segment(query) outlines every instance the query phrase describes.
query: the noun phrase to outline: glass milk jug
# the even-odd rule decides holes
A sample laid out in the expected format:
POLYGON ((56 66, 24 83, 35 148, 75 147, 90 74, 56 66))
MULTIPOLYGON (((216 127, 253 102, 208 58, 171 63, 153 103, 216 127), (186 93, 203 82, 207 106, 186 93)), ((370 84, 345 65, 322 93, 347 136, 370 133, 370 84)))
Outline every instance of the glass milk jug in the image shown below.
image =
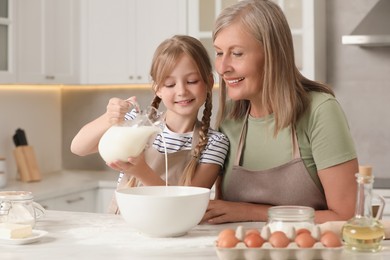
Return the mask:
POLYGON ((104 133, 99 142, 98 147, 99 152, 104 161, 111 162, 119 160, 127 163, 128 157, 136 157, 143 151, 149 138, 162 131, 163 125, 161 117, 161 113, 157 111, 154 107, 149 107, 145 110, 140 110, 138 105, 135 104, 137 115, 133 120, 127 120, 111 127, 104 133))

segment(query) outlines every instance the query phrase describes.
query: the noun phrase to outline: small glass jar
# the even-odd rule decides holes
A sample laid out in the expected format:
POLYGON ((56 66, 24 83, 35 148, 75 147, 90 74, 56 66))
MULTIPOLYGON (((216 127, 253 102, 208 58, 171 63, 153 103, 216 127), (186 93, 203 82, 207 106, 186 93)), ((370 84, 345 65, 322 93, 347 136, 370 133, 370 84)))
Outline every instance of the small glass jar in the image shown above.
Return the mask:
POLYGON ((0 223, 30 224, 33 228, 35 225, 36 219, 44 215, 45 211, 43 207, 39 204, 33 201, 33 196, 31 192, 25 191, 0 191, 0 223))
POLYGON ((265 226, 268 226, 270 233, 277 231, 283 231, 290 239, 294 237, 297 230, 303 228, 307 229, 312 232, 315 228, 314 215, 314 209, 310 207, 300 206, 275 206, 268 209, 268 220, 265 226))

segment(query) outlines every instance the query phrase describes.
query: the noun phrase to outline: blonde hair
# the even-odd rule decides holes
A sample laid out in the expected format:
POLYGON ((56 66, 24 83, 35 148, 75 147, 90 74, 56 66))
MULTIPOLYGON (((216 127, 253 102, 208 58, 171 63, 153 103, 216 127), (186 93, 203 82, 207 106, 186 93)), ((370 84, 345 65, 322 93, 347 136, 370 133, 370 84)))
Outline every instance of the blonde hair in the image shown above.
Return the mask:
MULTIPOLYGON (((283 12, 278 5, 268 0, 244 0, 224 9, 218 17, 214 25, 213 40, 214 42, 220 31, 232 24, 238 23, 258 41, 262 44, 264 51, 264 71, 259 71, 263 76, 263 82, 261 91, 262 103, 267 111, 274 114, 275 124, 274 135, 276 136, 280 130, 290 125, 295 125, 298 120, 306 111, 310 103, 310 98, 309 91, 314 91, 325 92, 334 95, 333 91, 329 87, 324 84, 307 79, 300 73, 295 64, 293 44, 291 32, 287 21, 283 12)), ((226 111, 226 84, 220 76, 220 87, 219 108, 217 118, 217 126, 220 126, 225 117, 236 120, 244 117, 249 105, 249 100, 244 100, 232 101, 233 105, 230 111, 226 111)))
MULTIPOLYGON (((183 54, 191 58, 196 65, 202 80, 207 87, 207 92, 199 134, 199 141, 195 148, 191 151, 192 155, 191 159, 185 168, 179 181, 179 185, 191 185, 191 182, 199 162, 200 155, 208 143, 208 130, 209 130, 212 111, 212 89, 214 83, 210 58, 206 50, 200 41, 190 36, 182 35, 176 35, 162 42, 155 51, 150 72, 152 80, 152 87, 155 93, 172 71, 183 54)), ((158 109, 162 99, 155 95, 150 105, 158 109)), ((139 182, 132 178, 129 183, 130 186, 137 186, 139 182)))

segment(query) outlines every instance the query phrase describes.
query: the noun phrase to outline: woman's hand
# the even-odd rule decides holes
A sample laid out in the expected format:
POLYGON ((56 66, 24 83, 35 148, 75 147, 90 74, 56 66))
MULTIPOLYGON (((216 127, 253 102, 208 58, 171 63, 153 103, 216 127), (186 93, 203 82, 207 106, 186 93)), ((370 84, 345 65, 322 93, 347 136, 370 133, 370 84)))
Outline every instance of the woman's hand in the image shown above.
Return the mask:
POLYGON ((270 206, 239 202, 235 202, 219 200, 210 200, 208 207, 202 221, 211 224, 218 224, 232 222, 258 221, 266 221, 267 217, 267 211, 270 206))

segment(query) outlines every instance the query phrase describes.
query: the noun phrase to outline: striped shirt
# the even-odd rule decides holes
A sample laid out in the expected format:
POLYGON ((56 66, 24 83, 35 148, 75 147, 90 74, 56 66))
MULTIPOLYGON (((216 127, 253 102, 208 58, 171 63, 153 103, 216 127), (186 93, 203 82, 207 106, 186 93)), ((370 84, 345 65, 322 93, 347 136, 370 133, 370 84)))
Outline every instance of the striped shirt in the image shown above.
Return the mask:
MULTIPOLYGON (((229 141, 227 137, 223 134, 210 128, 208 132, 208 143, 202 152, 199 161, 201 163, 206 163, 217 164, 223 167, 224 163, 229 147, 229 141)), ((154 148, 161 153, 165 153, 164 145, 162 135, 165 138, 166 144, 167 153, 173 153, 184 150, 191 150, 192 146, 192 140, 193 132, 183 133, 176 133, 169 130, 165 125, 163 132, 158 134, 157 135, 153 143, 154 148)), ((135 111, 133 110, 124 116, 126 120, 133 120, 136 116, 135 111)))

